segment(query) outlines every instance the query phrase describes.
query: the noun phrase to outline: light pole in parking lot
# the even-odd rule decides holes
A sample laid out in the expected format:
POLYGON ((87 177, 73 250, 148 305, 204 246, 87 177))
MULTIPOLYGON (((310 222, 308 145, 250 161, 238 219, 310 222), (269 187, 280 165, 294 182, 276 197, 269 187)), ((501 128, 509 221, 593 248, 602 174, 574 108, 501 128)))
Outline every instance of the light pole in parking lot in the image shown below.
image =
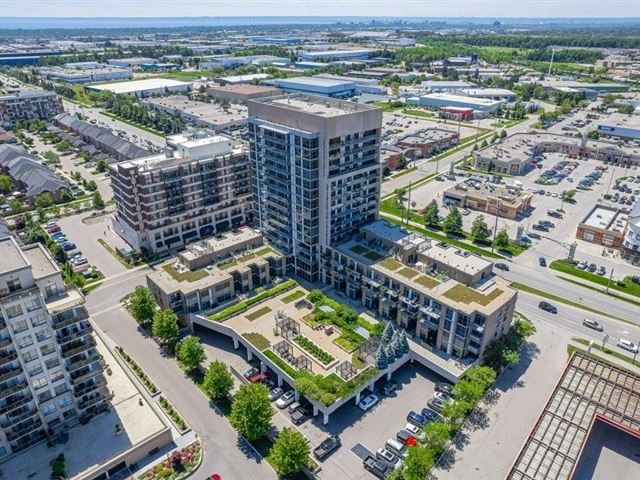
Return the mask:
POLYGON ((610 274, 607 284, 607 285, 605 293, 608 294, 609 294, 610 283, 611 283, 614 270, 616 269, 612 268, 610 274))

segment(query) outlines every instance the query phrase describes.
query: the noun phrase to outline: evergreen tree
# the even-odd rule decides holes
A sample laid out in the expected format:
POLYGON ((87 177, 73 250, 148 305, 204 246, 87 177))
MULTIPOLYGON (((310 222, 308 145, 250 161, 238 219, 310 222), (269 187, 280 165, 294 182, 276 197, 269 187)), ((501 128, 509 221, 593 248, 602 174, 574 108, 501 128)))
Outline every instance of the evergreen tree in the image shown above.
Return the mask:
POLYGON ((387 358, 387 363, 390 365, 394 363, 396 359, 394 347, 390 344, 388 344, 385 348, 385 354, 387 358))
POLYGON ((387 356, 386 355, 383 344, 380 344, 380 345, 376 353, 376 368, 378 368, 378 370, 385 370, 388 366, 387 356))
POLYGON ((448 233, 458 234, 462 233, 462 229, 463 223, 462 216, 458 208, 454 206, 451 209, 447 217, 443 220, 442 227, 443 230, 448 233))
POLYGON ((395 331, 395 327, 394 326, 391 322, 387 322, 387 323, 381 337, 383 345, 384 344, 388 344, 391 340, 395 331))
POLYGON ((423 217, 425 225, 429 227, 436 227, 439 223, 438 215, 439 213, 439 209, 438 204, 436 200, 432 200, 425 209, 424 213, 424 217, 423 217))
POLYGON ((483 215, 479 215, 473 222, 471 232, 471 236, 475 242, 486 242, 490 237, 490 232, 483 215))

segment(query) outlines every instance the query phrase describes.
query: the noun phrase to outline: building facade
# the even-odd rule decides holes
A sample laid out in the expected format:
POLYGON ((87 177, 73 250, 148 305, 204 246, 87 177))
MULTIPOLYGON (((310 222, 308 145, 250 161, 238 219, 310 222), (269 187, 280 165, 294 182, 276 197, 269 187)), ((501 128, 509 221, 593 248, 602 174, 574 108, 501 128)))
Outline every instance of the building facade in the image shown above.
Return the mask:
POLYGON ((252 171, 254 225, 261 230, 267 241, 285 255, 291 256, 291 267, 300 276, 310 281, 319 280, 321 249, 349 238, 360 226, 377 218, 381 179, 380 144, 382 113, 380 109, 345 101, 299 94, 285 97, 274 97, 249 101, 249 123, 250 157, 252 171))
POLYGON ((626 228, 623 239, 621 252, 624 259, 635 265, 640 264, 640 204, 636 204, 628 215, 626 228))
POLYGON ((39 243, 22 249, 12 237, 0 238, 0 250, 3 260, 0 274, 0 458, 19 452, 60 431, 70 424, 87 420, 108 408, 110 395, 84 304, 84 298, 79 291, 66 289, 60 270, 44 248, 39 243))
POLYGON ((0 125, 7 127, 13 127, 18 121, 41 120, 48 120, 63 112, 62 102, 56 93, 44 91, 24 91, 5 95, 0 95, 0 125))
POLYGON ((243 145, 230 137, 210 134, 200 131, 194 131, 186 134, 168 137, 166 153, 110 165, 110 171, 116 206, 114 229, 135 249, 145 249, 149 252, 157 252, 180 247, 193 241, 248 223, 251 195, 250 171, 247 150, 243 145))

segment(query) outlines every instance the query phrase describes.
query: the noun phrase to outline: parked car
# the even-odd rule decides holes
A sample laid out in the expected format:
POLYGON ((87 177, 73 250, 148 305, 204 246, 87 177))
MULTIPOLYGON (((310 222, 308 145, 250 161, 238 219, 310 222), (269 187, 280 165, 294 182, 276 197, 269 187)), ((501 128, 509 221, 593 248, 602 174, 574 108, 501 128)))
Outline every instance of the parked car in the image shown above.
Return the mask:
POLYGON ((439 413, 434 410, 430 408, 427 407, 422 409, 421 414, 423 416, 427 419, 427 422, 435 421, 441 419, 442 417, 439 413))
POLYGON ((436 392, 441 392, 449 394, 453 393, 452 392, 453 386, 450 384, 446 382, 437 382, 434 387, 436 392))
POLYGON ((390 396, 394 391, 398 389, 399 385, 395 382, 390 380, 383 385, 382 390, 383 394, 386 396, 390 396))
POLYGON ((588 262, 584 261, 582 261, 578 263, 576 267, 581 270, 585 270, 588 266, 588 262))
POLYGON ((267 381, 268 381, 268 374, 267 374, 263 372, 258 372, 249 378, 250 383, 263 383, 267 381))
POLYGON ((597 267, 595 263, 591 263, 587 268, 588 271, 592 273, 596 271, 597 267))
POLYGON ((443 392, 435 392, 433 398, 441 399, 442 400, 446 402, 447 400, 451 399, 451 395, 448 394, 443 392))
POLYGON ((361 400, 358 406, 361 410, 366 411, 373 407, 379 400, 379 397, 375 394, 370 394, 365 397, 365 398, 361 400))
POLYGON ((419 440, 423 440, 427 437, 425 433, 421 427, 413 424, 414 423, 407 423, 404 428, 404 429, 417 439, 419 440))
POLYGON ((243 374, 244 378, 248 379, 260 371, 256 368, 251 368, 248 370, 243 374))
POLYGON ((327 438, 319 445, 313 450, 313 454, 316 459, 320 461, 324 459, 334 451, 338 449, 341 445, 341 441, 339 437, 334 435, 327 438))
POLYGON ((270 401, 274 401, 281 397, 284 392, 284 389, 280 387, 276 387, 269 391, 268 397, 270 401))
POLYGON ((56 225, 51 227, 46 228, 46 232, 50 234, 61 232, 61 230, 59 226, 56 225))
POLYGON ((626 339, 619 339, 617 342, 617 346, 623 349, 633 353, 636 354, 639 352, 639 346, 630 341, 626 339))
POLYGON ((61 244, 60 245, 61 248, 66 251, 70 251, 75 249, 76 247, 76 245, 75 244, 71 242, 66 241, 61 244))
POLYGON ((304 407, 305 406, 300 406, 292 413, 290 415, 291 420, 294 425, 300 425, 304 422, 311 417, 311 413, 308 408, 304 407))
POLYGON ((432 398, 428 400, 427 405, 430 408, 434 410, 439 413, 441 412, 446 402, 442 400, 437 398, 432 398))
POLYGON ((527 236, 532 239, 537 239, 537 240, 541 239, 541 236, 538 234, 534 232, 529 232, 528 231, 527 236))
POLYGON ((583 326, 585 326, 589 328, 591 328, 597 331, 603 331, 603 327, 597 321, 590 319, 583 319, 583 326))
POLYGON ((556 307, 548 302, 544 301, 539 302, 539 308, 545 311, 549 312, 553 314, 557 314, 558 312, 557 307, 556 307))
POLYGON ((382 461, 389 467, 392 469, 397 469, 402 467, 403 463, 400 458, 386 448, 382 447, 376 451, 376 458, 382 461))
POLYGON ((509 267, 507 264, 500 262, 494 264, 494 267, 501 270, 505 271, 509 271, 509 267))
POLYGON ((466 208, 462 210, 462 215, 465 215, 466 216, 470 214, 472 212, 468 209, 466 208))
POLYGON ((411 433, 404 429, 399 431, 396 435, 397 440, 403 445, 413 445, 417 444, 417 440, 416 439, 411 433))
POLYGON ((538 224, 534 224, 533 226, 532 224, 532 229, 535 230, 547 232, 549 231, 549 229, 543 225, 538 224))
POLYGON ((81 265, 88 263, 88 261, 86 257, 82 256, 77 256, 71 259, 70 258, 70 263, 71 263, 76 266, 81 265))
POLYGON ((596 271, 595 273, 598 275, 603 276, 606 274, 606 270, 604 266, 599 266, 596 271))
POLYGON ((276 402, 276 407, 280 409, 283 409, 292 404, 295 400, 295 391, 293 390, 289 390, 280 396, 276 402))
POLYGON ((386 477, 390 470, 385 463, 379 460, 372 456, 367 456, 363 462, 364 468, 370 472, 375 476, 380 479, 384 479, 386 477))
POLYGON ((407 421, 415 425, 420 427, 425 426, 427 422, 426 418, 414 411, 410 411, 408 415, 407 416, 407 421))
POLYGON ((550 228, 555 228, 555 224, 553 222, 546 220, 541 220, 537 223, 540 225, 547 228, 552 229, 550 228))
MULTIPOLYGON (((402 442, 395 439, 389 438, 385 444, 386 448, 400 457, 405 458, 407 454, 407 450, 406 445, 402 442)), ((416 445, 417 443, 416 438, 410 435, 410 437, 408 445, 416 445)))
POLYGON ((543 267, 546 267, 547 265, 546 259, 543 257, 539 257, 539 265, 543 267))

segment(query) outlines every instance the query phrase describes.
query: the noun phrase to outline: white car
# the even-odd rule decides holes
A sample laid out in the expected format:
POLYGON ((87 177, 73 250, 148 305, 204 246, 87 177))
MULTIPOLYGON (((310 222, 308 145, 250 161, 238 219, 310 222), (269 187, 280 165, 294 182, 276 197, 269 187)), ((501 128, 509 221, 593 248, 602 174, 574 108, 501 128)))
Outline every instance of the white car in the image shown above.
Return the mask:
POLYGON ((446 393, 442 392, 435 392, 433 396, 435 398, 440 400, 444 402, 452 398, 451 397, 451 396, 446 393))
POLYGON ((639 346, 630 341, 625 339, 619 339, 617 343, 617 346, 623 349, 633 353, 636 354, 639 352, 639 346))
POLYGON ((269 392, 268 397, 270 401, 274 401, 281 397, 284 392, 284 389, 280 387, 275 387, 269 392))
POLYGON ((379 397, 375 394, 369 394, 359 402, 358 406, 361 410, 366 411, 370 409, 372 407, 379 401, 379 397))
POLYGON ((279 409, 283 409, 285 408, 295 401, 295 391, 291 390, 286 392, 281 396, 278 399, 275 404, 279 409))
POLYGON ((419 427, 411 423, 407 423, 403 429, 410 433, 413 437, 419 440, 423 440, 427 437, 426 436, 425 432, 419 427))

